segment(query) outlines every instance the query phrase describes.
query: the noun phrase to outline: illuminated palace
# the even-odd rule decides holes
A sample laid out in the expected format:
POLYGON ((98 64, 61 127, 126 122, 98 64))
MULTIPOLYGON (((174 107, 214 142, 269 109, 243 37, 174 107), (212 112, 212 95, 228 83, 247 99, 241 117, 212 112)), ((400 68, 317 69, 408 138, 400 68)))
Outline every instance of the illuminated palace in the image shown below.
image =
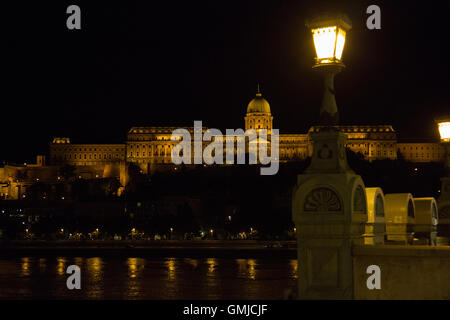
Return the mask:
MULTIPOLYGON (((172 132, 180 127, 133 127, 128 131, 126 144, 72 144, 69 138, 54 138, 50 145, 48 165, 44 156, 38 156, 37 164, 29 165, 7 165, 0 169, 0 197, 5 198, 18 198, 28 184, 38 181, 53 181, 60 178, 60 167, 66 165, 72 165, 76 167, 76 176, 84 178, 118 177, 124 187, 127 183, 127 168, 132 163, 138 166, 142 173, 150 173, 159 170, 169 170, 176 169, 171 160, 171 151, 178 142, 171 140, 172 132)), ((396 159, 400 153, 405 160, 415 162, 444 162, 445 148, 438 143, 398 143, 396 133, 391 125, 358 125, 356 126, 340 126, 341 131, 348 135, 347 147, 355 152, 360 154, 369 161, 387 159, 396 159)), ((279 134, 279 162, 287 162, 305 159, 312 155, 312 142, 309 137, 309 133, 316 131, 319 127, 311 127, 306 134, 279 134)), ((266 129, 270 133, 273 127, 273 118, 269 103, 262 95, 258 88, 255 98, 251 100, 247 107, 245 118, 245 129, 266 129)), ((194 127, 187 127, 186 129, 193 134, 194 127)), ((202 132, 207 131, 204 126, 202 132)))

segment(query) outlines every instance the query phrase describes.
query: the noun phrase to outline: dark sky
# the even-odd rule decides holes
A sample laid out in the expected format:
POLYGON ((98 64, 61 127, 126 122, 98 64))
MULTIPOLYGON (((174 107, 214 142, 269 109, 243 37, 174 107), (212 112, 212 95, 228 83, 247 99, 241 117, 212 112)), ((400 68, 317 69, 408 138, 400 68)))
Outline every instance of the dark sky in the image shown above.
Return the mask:
POLYGON ((305 19, 322 10, 346 12, 354 24, 348 36, 344 56, 347 69, 336 77, 337 100, 342 124, 392 124, 399 133, 400 138, 435 138, 437 134, 433 119, 450 111, 449 92, 450 87, 448 47, 448 24, 449 2, 415 1, 222 0, 170 1, 73 1, 32 1, 2 6, 3 33, 2 46, 3 51, 1 121, 2 127, 0 160, 31 162, 36 154, 47 152, 49 143, 54 136, 69 136, 74 143, 123 143, 130 125, 192 125, 194 120, 203 120, 205 126, 219 128, 242 128, 247 104, 254 97, 257 82, 261 83, 263 94, 271 105, 275 128, 280 128, 282 133, 303 132, 317 122, 322 94, 322 80, 312 69, 314 51, 310 32, 305 26, 305 19), (66 7, 77 3, 82 9, 82 31, 73 31, 66 29, 66 7), (366 8, 371 4, 380 5, 382 15, 382 30, 366 29, 366 8))

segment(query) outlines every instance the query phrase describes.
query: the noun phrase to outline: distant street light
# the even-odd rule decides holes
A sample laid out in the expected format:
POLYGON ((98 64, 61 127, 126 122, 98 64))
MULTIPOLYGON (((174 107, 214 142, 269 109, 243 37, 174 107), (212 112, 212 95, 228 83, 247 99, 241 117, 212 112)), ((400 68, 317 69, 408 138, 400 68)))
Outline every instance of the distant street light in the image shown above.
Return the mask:
POLYGON ((349 19, 346 15, 324 15, 307 21, 306 25, 311 31, 313 35, 313 39, 316 53, 314 69, 324 74, 324 79, 325 89, 320 112, 320 124, 327 126, 337 125, 339 121, 339 115, 335 99, 334 82, 334 76, 340 72, 345 66, 342 62, 342 56, 345 44, 346 34, 351 28, 351 23, 349 19))

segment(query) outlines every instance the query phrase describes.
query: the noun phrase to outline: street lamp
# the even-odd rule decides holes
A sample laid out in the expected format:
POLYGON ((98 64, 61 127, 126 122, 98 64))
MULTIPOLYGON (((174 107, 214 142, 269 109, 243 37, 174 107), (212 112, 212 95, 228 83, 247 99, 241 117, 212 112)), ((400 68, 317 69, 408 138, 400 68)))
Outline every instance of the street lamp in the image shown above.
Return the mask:
POLYGON ((450 119, 449 118, 445 119, 436 121, 437 123, 441 142, 445 149, 445 154, 444 167, 445 172, 444 177, 441 178, 441 190, 439 198, 438 198, 439 216, 438 234, 441 236, 450 237, 450 119))
POLYGON ((439 131, 441 139, 441 142, 450 142, 450 120, 448 121, 439 121, 438 124, 439 131))
POLYGON ((367 221, 367 212, 365 186, 361 177, 353 172, 347 162, 346 151, 347 134, 340 132, 338 126, 339 116, 334 94, 334 76, 344 68, 342 61, 347 32, 351 29, 351 23, 345 15, 323 16, 306 22, 312 33, 316 54, 314 69, 324 75, 325 90, 320 111, 320 126, 308 134, 313 144, 312 156, 309 167, 297 176, 297 181, 292 194, 292 214, 296 229, 298 269, 298 298, 303 299, 350 299, 354 298, 354 280, 352 276, 352 246, 364 243, 364 228, 367 221), (325 283, 327 290, 322 289, 325 283))
POLYGON ((315 49, 316 53, 314 69, 322 73, 324 77, 324 94, 320 111, 320 125, 333 126, 338 124, 339 120, 339 115, 335 99, 334 82, 334 76, 340 72, 345 66, 342 62, 342 56, 345 44, 346 36, 347 32, 351 29, 351 20, 345 15, 323 15, 307 21, 306 25, 312 32, 315 49))
POLYGON ((443 144, 445 148, 446 153, 445 156, 445 169, 448 177, 449 175, 450 177, 450 120, 446 119, 447 120, 438 120, 437 122, 441 141, 443 144))

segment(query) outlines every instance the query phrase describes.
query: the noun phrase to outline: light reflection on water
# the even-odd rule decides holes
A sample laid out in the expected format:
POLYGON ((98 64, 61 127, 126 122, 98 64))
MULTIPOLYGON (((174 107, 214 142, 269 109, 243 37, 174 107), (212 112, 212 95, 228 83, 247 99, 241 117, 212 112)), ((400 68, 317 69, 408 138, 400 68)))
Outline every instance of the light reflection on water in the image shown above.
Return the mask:
MULTIPOLYGON (((104 282, 103 281, 103 262, 102 258, 98 257, 93 257, 95 258, 90 258, 86 259, 86 264, 85 262, 87 272, 87 276, 88 280, 86 288, 87 292, 87 298, 92 299, 102 299, 104 290, 103 289, 104 282)), ((82 272, 86 268, 80 267, 82 272)))
POLYGON ((30 258, 26 257, 25 257, 20 260, 22 260, 21 267, 21 276, 29 276, 30 274, 30 258))
POLYGON ((255 280, 256 278, 256 266, 257 264, 255 260, 253 259, 248 259, 247 263, 248 265, 248 276, 251 280, 255 280))
POLYGON ((66 264, 67 260, 66 258, 62 257, 58 257, 56 258, 57 264, 57 269, 56 267, 57 275, 62 276, 66 274, 67 266, 66 264))
POLYGON ((293 259, 290 262, 290 266, 292 270, 291 274, 294 279, 298 279, 298 261, 293 259))
POLYGON ((168 258, 168 259, 165 263, 165 264, 167 267, 168 280, 170 281, 174 281, 176 276, 176 263, 175 258, 168 258))
POLYGON ((0 299, 25 299, 29 298, 58 299, 282 299, 286 290, 296 291, 298 263, 296 259, 234 259, 208 258, 204 259, 182 258, 148 258, 126 257, 107 258, 95 257, 90 258, 74 257, 38 258, 25 257, 16 259, 0 259, 0 299), (68 290, 66 286, 67 277, 66 268, 73 263, 81 268, 81 290, 68 290))
POLYGON ((128 267, 128 277, 126 286, 126 290, 125 294, 123 298, 139 298, 140 295, 143 294, 141 286, 142 280, 142 276, 145 266, 145 259, 139 258, 127 258, 126 264, 128 267))
POLYGON ((222 283, 221 279, 218 259, 214 258, 209 258, 205 260, 207 270, 206 271, 206 277, 202 285, 203 294, 208 295, 209 299, 220 299, 220 295, 222 290, 222 283))

